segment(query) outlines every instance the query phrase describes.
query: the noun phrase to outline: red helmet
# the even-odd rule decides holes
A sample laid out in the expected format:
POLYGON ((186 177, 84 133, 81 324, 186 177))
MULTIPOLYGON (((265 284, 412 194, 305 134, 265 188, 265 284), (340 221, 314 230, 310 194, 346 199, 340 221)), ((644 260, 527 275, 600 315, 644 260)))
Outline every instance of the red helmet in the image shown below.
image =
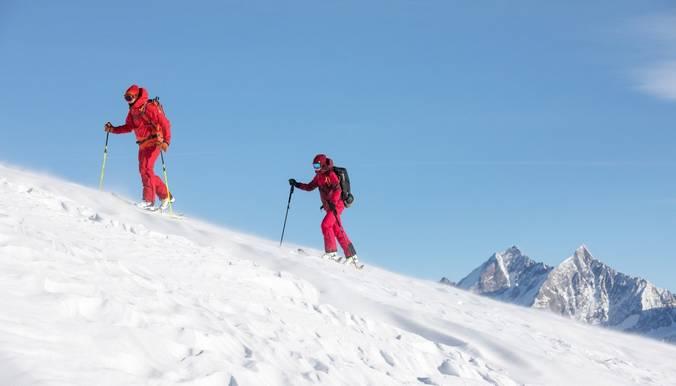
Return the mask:
POLYGON ((333 167, 333 161, 325 155, 323 154, 319 154, 314 157, 313 162, 313 166, 315 170, 316 173, 323 172, 325 172, 329 170, 333 167))
POLYGON ((140 92, 140 88, 137 85, 133 84, 126 91, 124 95, 125 99, 125 100, 130 101, 138 97, 140 92))

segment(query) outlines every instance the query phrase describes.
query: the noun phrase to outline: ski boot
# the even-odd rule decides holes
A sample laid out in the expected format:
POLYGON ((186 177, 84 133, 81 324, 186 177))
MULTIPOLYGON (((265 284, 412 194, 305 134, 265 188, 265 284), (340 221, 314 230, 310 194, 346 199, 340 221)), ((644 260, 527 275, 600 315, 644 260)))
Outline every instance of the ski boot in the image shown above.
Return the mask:
POLYGON ((359 262, 358 257, 356 254, 355 255, 348 257, 345 258, 343 263, 353 265, 356 269, 360 270, 365 266, 359 262))
POLYGON ((161 201, 159 209, 162 211, 166 210, 169 206, 170 204, 175 202, 175 197, 171 194, 169 194, 169 196, 161 201))
POLYGON ((338 252, 326 252, 323 256, 322 254, 322 259, 327 260, 338 262, 340 259, 340 258, 337 253, 338 252))

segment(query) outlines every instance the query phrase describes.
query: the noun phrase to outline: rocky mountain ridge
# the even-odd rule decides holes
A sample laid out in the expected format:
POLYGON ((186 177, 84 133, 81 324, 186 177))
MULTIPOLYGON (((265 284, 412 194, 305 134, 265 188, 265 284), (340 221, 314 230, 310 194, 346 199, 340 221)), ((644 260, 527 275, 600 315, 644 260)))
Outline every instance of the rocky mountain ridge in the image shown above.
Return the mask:
POLYGON ((515 245, 503 252, 496 253, 459 282, 456 286, 494 299, 540 309, 546 309, 558 314, 591 324, 604 326, 644 335, 671 342, 676 344, 676 296, 668 291, 656 287, 645 279, 626 275, 594 258, 585 246, 579 247, 574 254, 554 268, 523 255, 515 245))

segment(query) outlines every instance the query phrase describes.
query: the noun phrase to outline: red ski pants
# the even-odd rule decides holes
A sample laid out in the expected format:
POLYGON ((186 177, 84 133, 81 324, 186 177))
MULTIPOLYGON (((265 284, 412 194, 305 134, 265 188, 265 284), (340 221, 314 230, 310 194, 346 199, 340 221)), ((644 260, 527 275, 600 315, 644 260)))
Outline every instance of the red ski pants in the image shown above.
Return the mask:
POLYGON ((337 251, 336 240, 337 239, 341 246, 346 256, 350 256, 354 255, 353 250, 354 250, 348 237, 342 226, 339 217, 342 212, 343 208, 336 208, 338 218, 333 211, 328 211, 321 224, 321 227, 324 239, 325 251, 328 252, 333 252, 337 251))
POLYGON ((155 145, 139 148, 138 160, 139 158, 139 170, 143 187, 143 200, 154 204, 156 194, 161 199, 165 199, 168 195, 166 186, 162 180, 154 172, 154 166, 157 159, 160 154, 161 149, 155 145))

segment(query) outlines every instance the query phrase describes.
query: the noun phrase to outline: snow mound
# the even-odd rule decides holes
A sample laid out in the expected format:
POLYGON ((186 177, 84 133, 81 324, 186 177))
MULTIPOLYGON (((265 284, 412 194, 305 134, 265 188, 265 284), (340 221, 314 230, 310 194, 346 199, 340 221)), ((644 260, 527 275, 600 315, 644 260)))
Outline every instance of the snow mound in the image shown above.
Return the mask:
POLYGON ((517 385, 521 384, 674 385, 676 348, 653 341, 577 324, 543 312, 499 303, 449 286, 402 276, 369 266, 361 271, 316 258, 318 251, 299 253, 296 245, 280 249, 275 243, 188 218, 179 221, 133 208, 121 198, 49 177, 0 166, 0 293, 0 384, 23 385, 422 385, 517 385))

